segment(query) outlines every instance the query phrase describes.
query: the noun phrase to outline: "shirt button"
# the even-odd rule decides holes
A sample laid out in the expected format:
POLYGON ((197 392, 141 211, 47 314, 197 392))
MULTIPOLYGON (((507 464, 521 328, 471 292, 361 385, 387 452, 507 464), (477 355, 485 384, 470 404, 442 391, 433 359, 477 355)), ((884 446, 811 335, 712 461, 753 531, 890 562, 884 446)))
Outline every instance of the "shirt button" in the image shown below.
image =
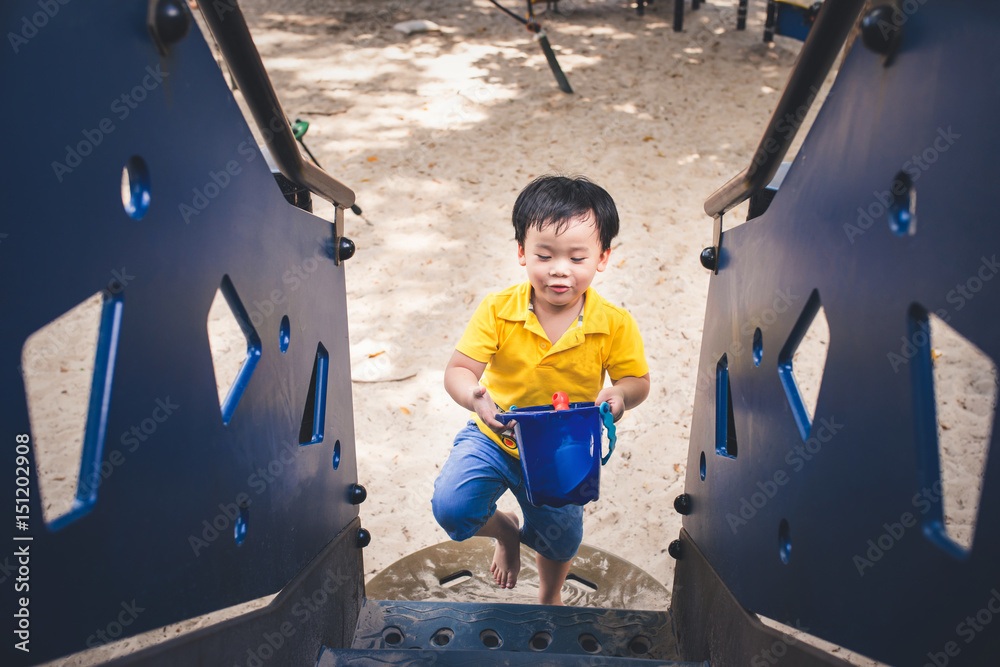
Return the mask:
POLYGON ((548 348, 548 344, 544 342, 543 342, 541 343, 540 344, 540 348, 544 350, 548 348))

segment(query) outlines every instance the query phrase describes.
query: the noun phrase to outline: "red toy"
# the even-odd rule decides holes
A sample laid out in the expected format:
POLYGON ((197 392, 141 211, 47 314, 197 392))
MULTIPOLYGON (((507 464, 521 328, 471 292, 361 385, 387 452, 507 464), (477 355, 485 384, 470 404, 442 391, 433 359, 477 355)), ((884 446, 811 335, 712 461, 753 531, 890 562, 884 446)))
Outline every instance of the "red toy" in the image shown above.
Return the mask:
POLYGON ((562 391, 557 391, 552 398, 554 411, 566 410, 569 409, 569 399, 567 394, 562 391))

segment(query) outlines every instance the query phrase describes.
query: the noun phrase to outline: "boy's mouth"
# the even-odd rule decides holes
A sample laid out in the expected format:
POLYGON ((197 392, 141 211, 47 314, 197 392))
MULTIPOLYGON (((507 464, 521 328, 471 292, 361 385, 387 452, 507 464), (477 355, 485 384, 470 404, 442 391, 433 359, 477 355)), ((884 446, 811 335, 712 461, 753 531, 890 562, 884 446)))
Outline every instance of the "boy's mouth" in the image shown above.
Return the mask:
POLYGON ((553 291, 561 294, 569 290, 569 286, 563 285, 549 285, 549 289, 553 291))

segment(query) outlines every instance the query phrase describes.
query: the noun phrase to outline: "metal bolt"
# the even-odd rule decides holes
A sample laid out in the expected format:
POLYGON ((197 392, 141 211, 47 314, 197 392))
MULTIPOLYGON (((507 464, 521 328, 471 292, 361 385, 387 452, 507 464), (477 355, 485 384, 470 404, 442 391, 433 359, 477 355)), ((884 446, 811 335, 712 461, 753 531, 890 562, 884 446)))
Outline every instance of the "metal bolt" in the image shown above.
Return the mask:
POLYGON ((711 271, 716 271, 717 260, 716 249, 713 247, 707 247, 700 253, 700 261, 703 267, 711 271))
POLYGON ((349 500, 352 505, 359 505, 365 501, 367 497, 367 492, 364 486, 355 483, 350 486, 349 495, 349 500))
POLYGON ((338 246, 338 258, 340 262, 350 259, 355 253, 356 247, 353 241, 345 237, 341 237, 338 246))
POLYGON ((874 8, 864 16, 861 22, 861 33, 862 41, 867 48, 876 53, 887 56, 895 52, 901 37, 902 16, 893 5, 884 4, 874 8))
POLYGON ((668 554, 676 560, 681 558, 682 554, 682 542, 678 539, 671 542, 668 547, 668 554))
POLYGON ((356 540, 356 544, 358 548, 365 548, 370 544, 371 540, 371 534, 367 530, 363 528, 359 528, 356 540))
POLYGON ((675 498, 674 505, 675 511, 682 515, 687 515, 691 513, 692 507, 692 500, 690 495, 686 493, 682 493, 675 498))
POLYGON ((151 0, 147 14, 147 26, 161 55, 166 55, 169 46, 182 40, 189 32, 191 21, 191 17, 183 2, 176 0, 151 0))

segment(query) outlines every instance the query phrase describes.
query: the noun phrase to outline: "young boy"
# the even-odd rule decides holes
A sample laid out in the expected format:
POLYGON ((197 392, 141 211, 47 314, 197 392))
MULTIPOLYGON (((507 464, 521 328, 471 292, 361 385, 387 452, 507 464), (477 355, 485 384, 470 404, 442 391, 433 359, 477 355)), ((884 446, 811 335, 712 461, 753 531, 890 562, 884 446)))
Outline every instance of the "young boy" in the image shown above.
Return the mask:
POLYGON ((520 542, 536 550, 540 604, 562 604, 561 589, 582 538, 582 506, 534 507, 527 500, 515 442, 495 416, 499 409, 549 404, 555 391, 566 391, 571 402, 608 402, 615 420, 647 397, 650 379, 638 327, 630 314, 601 298, 590 286, 595 274, 608 265, 611 243, 619 229, 619 216, 610 194, 587 179, 543 176, 530 183, 518 196, 512 214, 519 263, 527 269, 527 282, 487 296, 476 310, 446 368, 443 384, 455 402, 474 413, 472 421, 457 435, 449 457, 436 481, 432 503, 435 517, 452 539, 460 541, 476 535, 496 538, 491 572, 498 587, 514 588, 520 568, 520 542), (523 528, 514 513, 497 511, 496 501, 508 488, 513 492, 524 514, 523 528), (612 386, 604 388, 605 372, 611 377, 612 386))

